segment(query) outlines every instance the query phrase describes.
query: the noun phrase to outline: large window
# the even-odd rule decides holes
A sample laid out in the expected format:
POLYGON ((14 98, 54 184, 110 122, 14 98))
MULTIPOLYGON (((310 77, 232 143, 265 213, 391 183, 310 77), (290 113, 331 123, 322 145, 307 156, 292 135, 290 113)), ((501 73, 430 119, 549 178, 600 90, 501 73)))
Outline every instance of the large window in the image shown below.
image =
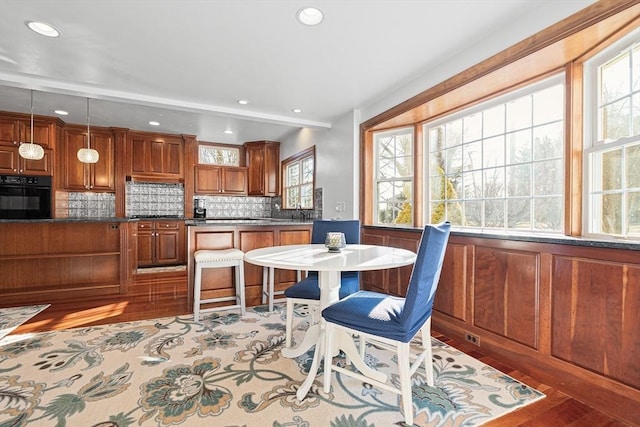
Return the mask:
POLYGON ((585 68, 585 95, 587 112, 594 120, 585 120, 585 152, 586 186, 588 191, 587 206, 584 210, 587 224, 587 234, 640 238, 640 43, 638 39, 638 32, 634 32, 632 36, 609 48, 590 61, 585 68))
POLYGON ((413 225, 413 128, 405 128, 391 131, 381 132, 373 134, 374 141, 376 165, 375 170, 375 184, 376 216, 378 224, 397 225, 413 225))
POLYGON ((492 101, 424 125, 424 134, 428 165, 427 169, 429 210, 427 222, 436 223, 447 219, 456 226, 490 229, 554 232, 561 232, 563 224, 563 195, 564 169, 563 165, 564 131, 564 85, 559 77, 523 89, 492 101))
POLYGON ((313 209, 314 205, 313 200, 315 160, 315 146, 286 159, 282 163, 283 189, 283 209, 313 209))

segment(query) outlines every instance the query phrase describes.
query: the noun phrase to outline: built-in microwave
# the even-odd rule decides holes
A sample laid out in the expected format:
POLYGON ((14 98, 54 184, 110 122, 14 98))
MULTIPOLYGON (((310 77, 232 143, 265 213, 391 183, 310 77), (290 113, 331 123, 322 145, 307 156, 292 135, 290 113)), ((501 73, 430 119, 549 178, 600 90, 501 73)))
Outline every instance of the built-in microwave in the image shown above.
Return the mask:
POLYGON ((0 219, 34 219, 51 218, 51 176, 22 176, 0 175, 0 219))

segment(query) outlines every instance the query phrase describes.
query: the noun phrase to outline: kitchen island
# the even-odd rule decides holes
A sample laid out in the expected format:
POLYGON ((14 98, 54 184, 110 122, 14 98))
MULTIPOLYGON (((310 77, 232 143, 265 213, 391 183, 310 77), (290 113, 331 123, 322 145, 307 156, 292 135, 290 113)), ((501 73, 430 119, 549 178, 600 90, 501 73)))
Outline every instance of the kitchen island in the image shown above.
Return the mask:
POLYGON ((2 305, 22 305, 50 302, 54 300, 94 297, 126 293, 136 268, 135 243, 136 221, 126 218, 60 218, 60 219, 0 220, 0 234, 2 241, 0 248, 0 292, 3 297, 2 305))

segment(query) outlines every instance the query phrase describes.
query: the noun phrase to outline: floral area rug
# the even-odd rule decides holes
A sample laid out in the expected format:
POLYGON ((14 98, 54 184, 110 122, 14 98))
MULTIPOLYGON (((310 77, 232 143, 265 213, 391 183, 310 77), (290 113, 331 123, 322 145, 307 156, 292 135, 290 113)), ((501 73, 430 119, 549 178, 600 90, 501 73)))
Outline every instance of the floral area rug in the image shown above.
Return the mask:
POLYGON ((4 308, 0 308, 0 339, 9 334, 19 326, 42 311, 50 306, 50 304, 45 304, 43 305, 37 305, 16 307, 4 308))
MULTIPOLYGON (((283 306, 278 305, 276 311, 268 312, 264 306, 248 309, 244 319, 234 312, 213 313, 196 324, 190 315, 33 334, 11 335, 0 341, 0 426, 92 426, 99 427, 158 426, 248 426, 308 427, 312 426, 361 427, 404 425, 398 395, 382 391, 349 377, 336 375, 330 393, 323 393, 321 374, 304 401, 298 401, 295 395, 311 364, 312 351, 294 360, 281 357, 285 332, 283 306)), ((415 426, 448 426, 479 425, 545 396, 541 393, 433 338, 434 353, 435 389, 425 386, 424 371, 413 376, 415 426)), ((390 369, 396 365, 389 352, 369 347, 367 363, 379 369, 390 369)), ((303 330, 296 330, 297 340, 301 339, 303 330)))

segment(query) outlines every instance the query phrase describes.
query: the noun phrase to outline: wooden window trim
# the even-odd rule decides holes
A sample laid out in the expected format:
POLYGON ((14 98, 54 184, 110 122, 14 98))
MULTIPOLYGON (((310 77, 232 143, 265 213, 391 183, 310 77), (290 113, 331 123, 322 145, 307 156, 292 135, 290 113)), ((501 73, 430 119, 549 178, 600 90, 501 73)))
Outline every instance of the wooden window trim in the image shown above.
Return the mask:
MULTIPOLYGON (((626 29, 637 24, 640 13, 640 0, 600 0, 592 5, 532 36, 424 91, 404 102, 360 124, 360 177, 363 185, 360 204, 360 216, 364 224, 373 225, 373 131, 418 125, 423 122, 491 98, 497 95, 543 78, 558 71, 565 71, 567 82, 565 134, 566 157, 565 168, 566 178, 564 234, 575 236, 582 235, 582 94, 582 61, 593 55, 595 50, 601 50, 626 29)), ((416 207, 424 204, 423 192, 418 190, 420 183, 417 176, 423 173, 424 163, 416 159, 416 176, 414 202, 416 207)), ((416 211, 414 219, 416 227, 422 227, 422 216, 416 211)), ((416 136, 414 152, 419 153, 423 139, 416 136)))

